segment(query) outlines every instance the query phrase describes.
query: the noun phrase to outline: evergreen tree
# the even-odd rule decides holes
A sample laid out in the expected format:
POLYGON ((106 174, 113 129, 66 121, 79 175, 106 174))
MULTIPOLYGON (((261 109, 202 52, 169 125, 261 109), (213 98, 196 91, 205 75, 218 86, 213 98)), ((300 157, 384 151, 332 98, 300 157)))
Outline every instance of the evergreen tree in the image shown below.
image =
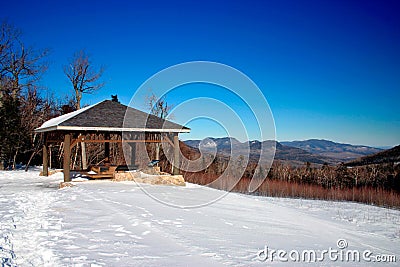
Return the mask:
POLYGON ((3 125, 0 129, 1 150, 0 154, 6 168, 15 167, 15 162, 18 151, 21 147, 20 136, 21 138, 21 116, 19 108, 20 102, 18 98, 15 98, 10 95, 5 95, 3 94, 1 99, 0 114, 0 125, 3 125))

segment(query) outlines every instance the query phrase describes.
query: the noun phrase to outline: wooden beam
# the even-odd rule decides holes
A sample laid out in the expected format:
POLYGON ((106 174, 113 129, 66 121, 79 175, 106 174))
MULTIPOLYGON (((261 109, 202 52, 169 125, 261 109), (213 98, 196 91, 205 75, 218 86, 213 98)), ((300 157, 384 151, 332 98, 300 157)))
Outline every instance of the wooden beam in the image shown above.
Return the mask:
POLYGON ((162 142, 168 141, 167 142, 172 146, 174 146, 174 144, 168 136, 166 136, 164 137, 165 141, 162 142))
POLYGON ((81 142, 90 143, 159 143, 164 142, 166 141, 158 140, 92 140, 86 139, 88 140, 84 140, 81 142))
POLYGON ((173 175, 179 175, 179 165, 180 163, 179 158, 180 152, 179 143, 179 139, 178 134, 175 134, 173 140, 174 138, 174 156, 173 171, 173 175))
MULTIPOLYGON (((71 148, 75 146, 76 144, 80 142, 91 143, 107 143, 105 142, 114 143, 164 143, 168 142, 169 143, 173 146, 173 143, 169 138, 165 137, 164 140, 118 140, 112 140, 96 139, 92 140, 88 139, 80 140, 82 139, 74 139, 71 143, 71 148)), ((47 143, 61 143, 64 141, 60 140, 48 140, 47 143)))
POLYGON ((105 144, 105 150, 104 148, 105 154, 105 161, 108 162, 110 161, 110 142, 108 141, 112 141, 110 139, 110 134, 108 133, 107 132, 104 136, 105 141, 104 146, 105 144))
POLYGON ((136 143, 130 143, 129 145, 131 148, 131 163, 130 161, 131 166, 134 166, 136 163, 136 143))
MULTIPOLYGON (((46 143, 46 140, 45 140, 43 145, 43 172, 42 170, 43 176, 48 176, 48 147, 46 143)), ((45 134, 44 139, 45 139, 46 139, 46 135, 45 134)))
POLYGON ((84 136, 79 136, 78 138, 73 140, 70 146, 71 149, 80 142, 82 142, 84 140, 84 136))
MULTIPOLYGON (((79 143, 81 144, 81 162, 82 166, 81 164, 83 170, 87 170, 87 159, 86 148, 86 144, 83 142, 79 143)), ((83 135, 82 137, 84 138, 83 135)))
POLYGON ((155 160, 159 160, 160 158, 160 145, 161 144, 157 143, 155 145, 155 160))
POLYGON ((64 139, 64 153, 63 168, 64 178, 64 182, 69 182, 71 181, 70 176, 70 170, 71 152, 71 135, 69 134, 65 134, 64 139))

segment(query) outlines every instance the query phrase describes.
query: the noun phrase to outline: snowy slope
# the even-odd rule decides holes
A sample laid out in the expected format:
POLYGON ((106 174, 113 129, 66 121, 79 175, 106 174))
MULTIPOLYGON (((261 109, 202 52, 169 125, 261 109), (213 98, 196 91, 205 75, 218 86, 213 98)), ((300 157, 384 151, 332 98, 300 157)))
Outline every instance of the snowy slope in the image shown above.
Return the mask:
MULTIPOLYGON (((150 197, 134 182, 117 182, 104 181, 80 182, 74 187, 58 190, 57 186, 63 177, 60 173, 49 177, 38 177, 38 171, 0 172, 0 260, 12 266, 174 266, 244 266, 294 265, 292 262, 269 261, 263 262, 263 251, 282 250, 289 252, 293 250, 301 251, 312 250, 319 252, 332 248, 338 250, 337 241, 343 238, 348 245, 343 251, 349 250, 370 251, 375 255, 395 255, 398 263, 400 259, 400 211, 352 203, 270 198, 242 195, 231 193, 212 204, 197 208, 179 208, 163 204, 150 197)), ((183 203, 199 204, 195 202, 205 196, 220 197, 222 192, 190 184, 186 187, 176 187, 143 185, 144 189, 160 200, 178 205, 183 203)), ((346 265, 344 261, 326 259, 314 266, 337 266, 346 265)), ((368 266, 374 263, 361 261, 351 262, 347 266, 368 266)), ((296 262, 295 266, 309 266, 309 263, 296 262)), ((381 264, 395 267, 396 263, 385 264, 381 264)))

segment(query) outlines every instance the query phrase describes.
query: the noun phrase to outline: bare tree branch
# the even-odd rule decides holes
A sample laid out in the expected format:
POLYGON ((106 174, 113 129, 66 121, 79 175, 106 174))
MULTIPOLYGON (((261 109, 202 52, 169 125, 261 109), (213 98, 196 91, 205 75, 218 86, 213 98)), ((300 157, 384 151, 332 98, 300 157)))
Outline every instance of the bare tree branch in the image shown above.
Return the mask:
POLYGON ((146 96, 146 103, 148 108, 150 112, 150 114, 157 116, 163 119, 167 118, 173 106, 169 104, 164 96, 160 98, 158 97, 153 93, 149 94, 151 95, 146 96))
POLYGON ((2 80, 6 79, 11 81, 11 87, 5 88, 0 88, 3 90, 10 90, 14 98, 18 96, 22 90, 34 85, 34 83, 38 81, 47 68, 47 64, 42 59, 48 55, 48 50, 37 51, 30 47, 26 48, 20 39, 20 32, 12 26, 4 22, 0 27, 0 79, 2 80))
POLYGON ((75 93, 76 103, 76 108, 80 110, 81 104, 80 104, 83 94, 90 94, 103 87, 105 83, 99 82, 99 81, 105 69, 101 67, 99 70, 95 70, 89 57, 84 50, 80 50, 74 54, 73 58, 70 60, 69 65, 64 66, 64 72, 70 81, 72 85, 73 89, 75 93))

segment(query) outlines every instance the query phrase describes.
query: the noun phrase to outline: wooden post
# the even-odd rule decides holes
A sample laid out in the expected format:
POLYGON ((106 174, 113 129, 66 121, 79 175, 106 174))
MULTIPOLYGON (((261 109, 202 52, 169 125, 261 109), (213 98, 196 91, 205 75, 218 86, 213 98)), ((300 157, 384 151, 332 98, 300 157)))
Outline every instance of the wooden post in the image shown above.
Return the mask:
MULTIPOLYGON (((106 158, 105 162, 108 163, 110 162, 110 142, 107 141, 104 143, 105 147, 105 160, 106 158)), ((110 134, 106 133, 104 136, 105 141, 106 140, 110 140, 110 134)))
POLYGON ((179 144, 179 139, 178 134, 175 134, 174 137, 174 156, 173 171, 173 175, 179 175, 179 155, 180 151, 179 144))
POLYGON ((43 176, 48 176, 48 148, 46 140, 46 133, 44 137, 43 152, 43 170, 42 172, 43 176))
POLYGON ((49 161, 48 165, 51 170, 52 166, 52 145, 49 145, 48 149, 49 153, 49 161))
POLYGON ((155 143, 155 153, 156 151, 155 156, 155 160, 159 160, 160 158, 159 154, 160 156, 160 143, 155 143))
POLYGON ((135 166, 136 162, 136 143, 129 143, 129 145, 131 149, 131 160, 130 164, 133 168, 135 166))
POLYGON ((87 169, 87 161, 86 148, 86 144, 83 142, 81 142, 81 155, 82 165, 82 169, 85 170, 87 169))
POLYGON ((71 146, 70 148, 71 142, 71 135, 69 134, 65 134, 64 139, 64 153, 63 168, 64 178, 64 182, 69 182, 71 181, 70 176, 70 169, 71 151, 71 146))

